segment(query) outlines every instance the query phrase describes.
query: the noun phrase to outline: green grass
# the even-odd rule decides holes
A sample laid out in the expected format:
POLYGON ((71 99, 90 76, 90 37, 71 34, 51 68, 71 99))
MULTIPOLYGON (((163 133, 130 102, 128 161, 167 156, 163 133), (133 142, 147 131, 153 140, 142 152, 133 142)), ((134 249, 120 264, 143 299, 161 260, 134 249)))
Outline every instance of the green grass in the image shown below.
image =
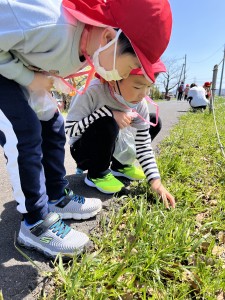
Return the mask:
MULTIPOLYGON (((163 183, 176 199, 178 207, 174 210, 166 210, 156 196, 151 193, 146 183, 138 184, 134 183, 131 188, 131 195, 126 198, 119 198, 115 200, 108 214, 103 214, 100 225, 91 236, 95 246, 95 252, 83 254, 81 258, 75 258, 68 264, 63 264, 62 260, 55 264, 55 268, 51 275, 54 281, 54 287, 49 294, 39 299, 52 299, 63 300, 67 299, 86 300, 121 299, 125 300, 138 299, 204 299, 208 300, 219 299, 225 299, 225 160, 220 150, 217 139, 212 115, 208 111, 203 113, 188 113, 181 117, 179 124, 174 128, 169 137, 160 144, 160 150, 157 159, 163 183)), ((221 141, 225 146, 225 100, 221 98, 216 101, 216 116, 218 129, 221 136, 221 141)))

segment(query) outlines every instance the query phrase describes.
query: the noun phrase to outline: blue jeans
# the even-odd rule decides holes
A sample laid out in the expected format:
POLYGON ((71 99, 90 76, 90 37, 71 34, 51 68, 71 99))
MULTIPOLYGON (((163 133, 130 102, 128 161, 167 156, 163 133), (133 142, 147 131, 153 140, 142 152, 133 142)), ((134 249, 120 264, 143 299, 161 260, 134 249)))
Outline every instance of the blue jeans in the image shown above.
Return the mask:
POLYGON ((5 156, 7 160, 7 167, 11 181, 15 199, 18 203, 17 208, 19 212, 23 214, 28 223, 34 223, 41 219, 45 218, 48 212, 48 199, 52 200, 60 198, 64 193, 64 187, 68 184, 64 177, 66 173, 64 163, 65 152, 64 148, 66 140, 64 129, 64 121, 62 116, 58 111, 50 121, 40 121, 28 104, 27 97, 19 84, 13 81, 0 76, 0 145, 3 147, 5 156))

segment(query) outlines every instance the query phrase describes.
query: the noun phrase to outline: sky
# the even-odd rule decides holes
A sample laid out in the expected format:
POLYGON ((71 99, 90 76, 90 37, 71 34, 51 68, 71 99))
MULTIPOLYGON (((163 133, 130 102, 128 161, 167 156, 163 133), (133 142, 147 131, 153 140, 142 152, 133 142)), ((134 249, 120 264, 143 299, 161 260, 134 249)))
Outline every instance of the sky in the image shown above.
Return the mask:
MULTIPOLYGON (((220 63, 218 70, 217 81, 217 89, 219 88, 222 68, 222 61, 224 53, 225 39, 225 0, 169 0, 171 6, 173 17, 173 25, 171 37, 169 44, 162 57, 177 59, 181 66, 184 62, 184 58, 186 53, 187 65, 187 78, 185 83, 190 83, 194 82, 201 86, 206 81, 212 81, 213 71, 214 66, 220 63)), ((224 69, 223 78, 223 83, 222 88, 225 88, 225 71, 224 69)))

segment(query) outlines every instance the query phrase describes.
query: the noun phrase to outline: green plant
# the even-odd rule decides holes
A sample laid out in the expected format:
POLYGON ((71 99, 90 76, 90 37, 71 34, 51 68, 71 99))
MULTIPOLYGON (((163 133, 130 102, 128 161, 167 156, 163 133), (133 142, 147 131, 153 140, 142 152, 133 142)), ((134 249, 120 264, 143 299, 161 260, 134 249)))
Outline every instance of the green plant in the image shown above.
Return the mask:
POLYGON ((4 300, 2 292, 2 290, 0 290, 0 300, 4 300))
MULTIPOLYGON (((95 251, 91 253, 85 253, 79 258, 75 257, 68 265, 63 264, 62 260, 55 264, 53 275, 56 289, 44 299, 70 300, 91 299, 95 300, 112 299, 164 299, 203 299, 212 300, 225 298, 225 174, 225 160, 221 153, 218 143, 213 122, 213 116, 207 112, 201 113, 188 113, 181 118, 179 123, 172 131, 169 137, 161 143, 157 159, 163 183, 176 198, 177 206, 175 210, 166 210, 156 195, 152 194, 147 183, 133 183, 130 188, 130 196, 114 199, 110 210, 103 215, 99 227, 93 232, 91 237, 95 245, 95 251)), ((221 136, 221 142, 225 144, 224 112, 225 104, 224 98, 217 98, 215 109, 218 129, 221 136)))

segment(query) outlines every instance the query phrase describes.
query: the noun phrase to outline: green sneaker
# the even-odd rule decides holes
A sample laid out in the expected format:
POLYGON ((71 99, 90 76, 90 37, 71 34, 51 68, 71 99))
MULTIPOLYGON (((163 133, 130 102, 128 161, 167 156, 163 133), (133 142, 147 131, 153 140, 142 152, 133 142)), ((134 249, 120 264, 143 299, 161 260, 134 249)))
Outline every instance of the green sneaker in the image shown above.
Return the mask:
POLYGON ((107 194, 112 194, 120 191, 124 186, 122 182, 121 182, 112 175, 112 173, 110 173, 104 176, 105 177, 93 179, 86 176, 85 181, 85 182, 88 186, 95 187, 100 191, 107 194))
POLYGON ((135 165, 131 165, 127 167, 122 168, 124 169, 119 169, 116 171, 115 171, 111 169, 112 174, 115 176, 121 176, 127 178, 131 180, 142 180, 146 178, 146 177, 143 171, 139 168, 134 166, 135 165))

